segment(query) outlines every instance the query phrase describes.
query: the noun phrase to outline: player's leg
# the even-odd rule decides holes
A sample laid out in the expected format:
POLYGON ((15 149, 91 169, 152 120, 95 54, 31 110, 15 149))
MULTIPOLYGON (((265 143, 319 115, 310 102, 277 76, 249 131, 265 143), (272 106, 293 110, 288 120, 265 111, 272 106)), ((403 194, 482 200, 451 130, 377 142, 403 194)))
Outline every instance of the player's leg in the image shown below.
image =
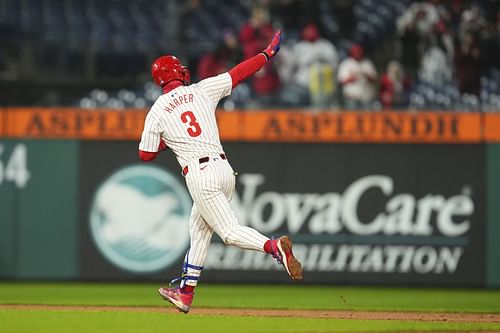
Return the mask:
POLYGON ((162 297, 170 302, 177 307, 179 311, 188 312, 192 303, 194 294, 194 289, 197 285, 200 276, 205 262, 213 232, 212 228, 205 221, 195 205, 193 205, 189 222, 189 230, 191 239, 189 248, 185 256, 182 271, 182 276, 178 279, 174 279, 180 281, 179 287, 175 288, 160 288, 159 292, 162 297))
POLYGON ((263 235, 255 229, 241 225, 237 222, 237 218, 226 196, 220 191, 217 193, 210 193, 210 195, 201 194, 196 196, 195 200, 201 213, 206 221, 221 238, 225 244, 235 246, 244 249, 248 249, 263 252, 264 244, 270 239, 263 235))
POLYGON ((186 181, 188 188, 197 208, 205 220, 216 233, 220 236, 224 243, 236 246, 245 249, 249 249, 264 252, 263 247, 265 243, 269 238, 263 235, 253 228, 239 225, 237 218, 228 200, 230 190, 224 190, 227 186, 225 178, 231 177, 234 185, 234 177, 232 174, 232 169, 228 168, 221 160, 220 163, 211 163, 208 168, 204 171, 203 175, 199 175, 199 170, 195 169, 192 174, 187 174, 186 181))
POLYGON ((191 286, 196 286, 204 266, 213 233, 213 230, 207 222, 206 222, 194 203, 189 221, 190 243, 190 247, 186 254, 184 263, 183 272, 186 278, 185 281, 186 285, 191 286))
POLYGON ((234 212, 229 202, 229 192, 224 193, 220 191, 217 193, 210 193, 210 195, 201 195, 198 199, 202 202, 199 206, 200 211, 207 222, 226 244, 236 246, 240 248, 254 250, 271 254, 279 263, 283 265, 290 277, 295 280, 301 280, 303 271, 300 263, 293 255, 291 241, 285 236, 278 239, 270 239, 254 229, 249 227, 240 225, 234 212))
MULTIPOLYGON (((292 243, 288 237, 284 236, 277 239, 268 239, 264 244, 263 248, 264 252, 271 254, 279 263, 283 265, 290 277, 295 280, 301 280, 303 271, 300 263, 294 256, 292 250, 292 243)), ((235 190, 235 178, 232 173, 232 177, 225 177, 223 181, 223 191, 228 201, 230 201, 235 190)), ((232 167, 227 162, 227 166, 232 170, 232 167)))
POLYGON ((221 238, 225 244, 235 246, 244 249, 248 249, 272 254, 284 266, 288 273, 292 278, 297 280, 302 279, 302 269, 300 264, 294 256, 292 252, 292 245, 290 240, 286 237, 282 237, 276 240, 271 240, 256 230, 247 226, 243 226, 238 223, 236 215, 230 204, 230 200, 235 187, 235 179, 232 168, 227 161, 218 161, 221 163, 211 163, 210 167, 204 168, 203 175, 198 168, 194 168, 193 173, 186 176, 186 182, 191 195, 204 219, 210 226, 221 238))

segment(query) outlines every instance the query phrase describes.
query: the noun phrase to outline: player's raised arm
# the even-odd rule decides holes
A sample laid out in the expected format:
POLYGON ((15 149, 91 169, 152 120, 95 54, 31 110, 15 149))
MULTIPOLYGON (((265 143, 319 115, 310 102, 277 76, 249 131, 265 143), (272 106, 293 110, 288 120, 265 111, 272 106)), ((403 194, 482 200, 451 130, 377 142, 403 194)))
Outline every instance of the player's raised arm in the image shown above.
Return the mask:
POLYGON ((276 55, 280 48, 281 36, 281 32, 279 29, 274 35, 270 43, 267 48, 255 56, 244 61, 232 68, 228 72, 232 79, 232 87, 235 88, 238 84, 259 70, 264 66, 266 62, 276 55))

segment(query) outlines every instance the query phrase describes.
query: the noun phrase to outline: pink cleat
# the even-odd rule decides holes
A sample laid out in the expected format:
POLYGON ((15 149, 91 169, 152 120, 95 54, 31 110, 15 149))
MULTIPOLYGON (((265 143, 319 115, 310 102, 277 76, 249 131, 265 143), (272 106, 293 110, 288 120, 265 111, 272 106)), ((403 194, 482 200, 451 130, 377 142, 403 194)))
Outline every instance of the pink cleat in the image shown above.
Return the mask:
POLYGON ((292 243, 287 236, 282 236, 276 240, 276 248, 273 249, 273 256, 278 262, 284 266, 286 270, 290 277, 294 280, 301 280, 303 277, 303 270, 300 263, 294 256, 292 250, 292 243))
POLYGON ((160 287, 158 292, 164 300, 166 300, 173 304, 180 312, 188 313, 193 300, 194 292, 189 293, 180 291, 182 290, 178 287, 174 288, 168 288, 160 287))

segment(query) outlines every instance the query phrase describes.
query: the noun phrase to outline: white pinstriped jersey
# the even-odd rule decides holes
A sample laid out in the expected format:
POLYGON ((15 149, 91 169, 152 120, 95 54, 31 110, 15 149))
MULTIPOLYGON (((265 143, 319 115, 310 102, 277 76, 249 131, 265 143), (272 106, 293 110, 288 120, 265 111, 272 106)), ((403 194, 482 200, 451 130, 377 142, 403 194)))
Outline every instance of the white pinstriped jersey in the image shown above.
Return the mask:
POLYGON ((218 127, 216 122, 215 111, 219 101, 230 94, 232 89, 232 79, 229 73, 225 73, 205 79, 195 84, 178 87, 159 97, 147 114, 139 147, 140 151, 157 152, 161 138, 173 152, 182 168, 192 160, 207 156, 216 155, 224 152, 220 141, 218 127))

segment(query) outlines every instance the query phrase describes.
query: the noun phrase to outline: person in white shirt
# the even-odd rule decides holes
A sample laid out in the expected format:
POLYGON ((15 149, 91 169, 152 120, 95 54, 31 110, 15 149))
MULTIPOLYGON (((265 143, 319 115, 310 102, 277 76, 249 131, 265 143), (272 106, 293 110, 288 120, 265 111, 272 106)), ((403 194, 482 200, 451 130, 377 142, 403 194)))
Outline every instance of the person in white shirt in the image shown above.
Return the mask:
POLYGON ((365 109, 370 108, 372 103, 376 99, 377 76, 377 72, 372 61, 364 57, 364 51, 361 45, 357 44, 353 44, 349 51, 349 56, 342 61, 339 65, 338 74, 338 81, 342 88, 342 96, 345 109, 365 109))
POLYGON ((335 72, 337 68, 338 62, 337 52, 335 46, 328 40, 321 37, 318 27, 313 23, 309 23, 303 29, 301 33, 301 40, 287 49, 285 53, 280 60, 279 72, 282 80, 288 85, 285 89, 301 96, 302 103, 315 107, 327 107, 333 104, 335 95, 335 72))

